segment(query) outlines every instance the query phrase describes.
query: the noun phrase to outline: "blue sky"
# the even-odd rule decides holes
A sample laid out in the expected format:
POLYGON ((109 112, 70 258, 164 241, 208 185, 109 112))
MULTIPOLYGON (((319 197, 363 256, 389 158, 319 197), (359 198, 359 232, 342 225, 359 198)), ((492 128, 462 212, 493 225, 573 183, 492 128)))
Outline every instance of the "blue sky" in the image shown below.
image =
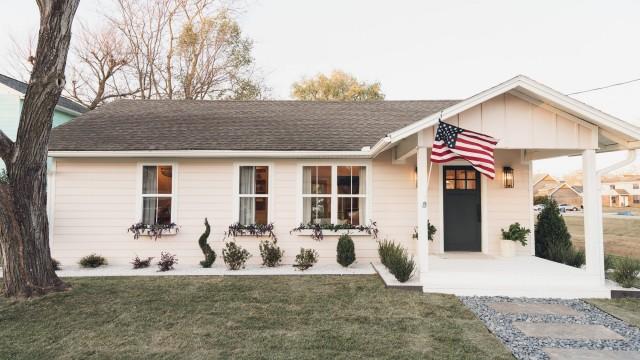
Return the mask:
MULTIPOLYGON (((640 20, 640 1, 627 0, 595 1, 590 0, 536 1, 487 0, 481 1, 395 1, 325 0, 321 1, 279 0, 246 0, 240 20, 244 31, 254 40, 256 62, 262 70, 275 98, 284 99, 289 97, 291 83, 301 78, 334 69, 342 69, 368 81, 380 81, 388 99, 422 99, 465 98, 518 74, 525 74, 562 92, 568 93, 640 77, 640 20)), ((640 81, 633 84, 577 96, 581 100, 623 119, 640 125, 640 81)), ((0 13, 0 49, 5 52, 0 59, 0 71, 6 71, 6 52, 11 46, 10 34, 19 40, 36 29, 38 18, 35 1, 14 1, 13 10, 0 13)), ((98 9, 107 6, 108 0, 82 0, 76 20, 93 25, 103 21, 98 9)), ((564 158, 535 163, 537 171, 549 171, 557 175, 579 168, 580 158, 564 158)), ((603 155, 600 163, 605 164, 623 156, 619 154, 603 155)))

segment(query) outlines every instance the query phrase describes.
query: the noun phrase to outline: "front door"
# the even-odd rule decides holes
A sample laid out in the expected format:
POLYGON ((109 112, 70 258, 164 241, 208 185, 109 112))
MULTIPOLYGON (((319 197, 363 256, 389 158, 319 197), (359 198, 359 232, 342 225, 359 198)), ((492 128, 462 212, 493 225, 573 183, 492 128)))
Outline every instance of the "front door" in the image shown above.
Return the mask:
POLYGON ((481 206, 480 173, 469 166, 444 166, 444 198, 444 251, 481 251, 481 206))

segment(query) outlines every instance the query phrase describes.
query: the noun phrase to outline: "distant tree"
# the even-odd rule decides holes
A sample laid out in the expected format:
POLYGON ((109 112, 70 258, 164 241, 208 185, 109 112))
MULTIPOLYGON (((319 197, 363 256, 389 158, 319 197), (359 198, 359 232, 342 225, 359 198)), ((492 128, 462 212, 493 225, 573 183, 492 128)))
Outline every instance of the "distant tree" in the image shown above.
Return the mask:
POLYGON ((381 90, 381 85, 379 82, 371 83, 360 81, 352 75, 339 70, 335 70, 328 76, 319 73, 315 78, 306 79, 296 82, 292 85, 292 95, 295 99, 302 100, 341 101, 351 101, 382 100, 385 96, 381 90))

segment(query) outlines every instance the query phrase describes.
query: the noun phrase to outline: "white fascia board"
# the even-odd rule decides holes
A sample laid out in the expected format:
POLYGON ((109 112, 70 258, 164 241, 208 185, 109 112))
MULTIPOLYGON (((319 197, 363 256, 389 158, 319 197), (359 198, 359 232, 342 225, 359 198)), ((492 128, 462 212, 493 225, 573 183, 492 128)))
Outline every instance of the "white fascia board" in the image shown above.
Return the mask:
POLYGON ((104 157, 113 158, 371 158, 371 151, 253 151, 231 150, 154 150, 150 151, 144 150, 138 151, 49 151, 48 156, 55 158, 100 158, 104 157))

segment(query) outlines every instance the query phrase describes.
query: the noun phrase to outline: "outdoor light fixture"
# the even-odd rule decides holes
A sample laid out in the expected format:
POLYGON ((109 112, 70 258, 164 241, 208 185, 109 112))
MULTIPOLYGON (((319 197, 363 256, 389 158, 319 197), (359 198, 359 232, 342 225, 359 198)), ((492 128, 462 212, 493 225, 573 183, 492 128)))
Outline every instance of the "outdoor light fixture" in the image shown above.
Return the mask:
POLYGON ((418 168, 416 165, 413 175, 415 186, 417 189, 418 185, 418 168))
POLYGON ((504 188, 514 188, 514 169, 508 166, 507 167, 503 167, 503 180, 504 188))

